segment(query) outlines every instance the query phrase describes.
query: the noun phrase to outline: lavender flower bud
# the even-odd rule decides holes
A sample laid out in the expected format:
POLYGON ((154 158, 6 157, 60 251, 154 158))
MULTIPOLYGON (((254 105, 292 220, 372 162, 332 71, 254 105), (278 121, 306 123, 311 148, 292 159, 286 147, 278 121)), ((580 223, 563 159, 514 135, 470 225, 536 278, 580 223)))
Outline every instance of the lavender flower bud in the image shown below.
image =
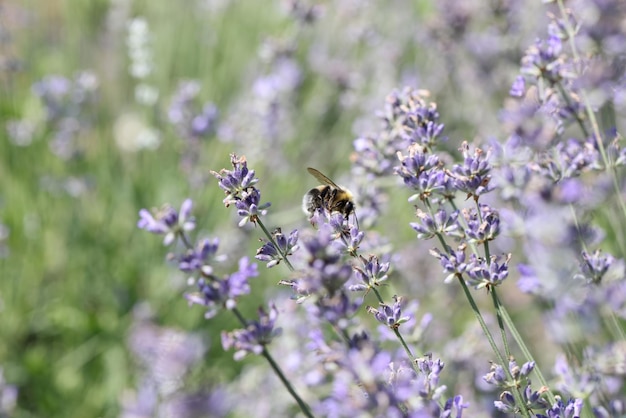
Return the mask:
POLYGON ((283 260, 283 256, 290 256, 300 248, 297 244, 298 238, 298 230, 294 230, 290 233, 288 238, 283 234, 279 227, 277 230, 272 233, 275 242, 277 247, 270 241, 266 241, 261 248, 258 249, 255 258, 262 261, 267 262, 266 266, 269 268, 273 267, 278 264, 283 260))
POLYGON ((472 254, 469 261, 466 272, 468 278, 467 282, 477 289, 499 285, 502 281, 508 277, 508 263, 511 257, 511 253, 505 256, 492 256, 489 262, 482 258, 476 256, 472 254), (504 258, 504 262, 500 263, 501 258, 504 258))
POLYGON ((524 95, 526 87, 524 78, 520 75, 521 76, 517 76, 510 89, 509 93, 512 97, 516 97, 520 98, 524 95))
MULTIPOLYGON (((464 229, 468 242, 472 242, 480 244, 493 240, 500 234, 500 220, 499 213, 488 205, 480 204, 480 216, 474 208, 467 210, 463 210, 462 213, 466 226, 464 229)), ((458 228, 462 228, 461 224, 458 228)))
POLYGON ((600 250, 597 250, 590 254, 586 251, 582 251, 582 260, 580 264, 581 272, 582 275, 587 282, 597 284, 601 282, 603 277, 616 260, 611 254, 601 254, 600 250))
POLYGON ((557 400, 552 407, 545 411, 547 415, 537 414, 537 418, 580 418, 581 412, 583 408, 583 399, 569 399, 565 404, 561 398, 557 396, 557 400))
POLYGON ((192 272, 199 271, 202 275, 207 276, 211 275, 213 270, 211 266, 208 264, 209 260, 215 256, 219 245, 219 240, 216 238, 212 240, 205 239, 198 242, 196 248, 188 250, 185 255, 182 256, 179 261, 179 270, 186 272, 192 272))
POLYGON ((492 150, 485 152, 479 148, 474 148, 473 153, 467 141, 463 143, 460 149, 464 158, 463 164, 455 164, 449 174, 452 179, 452 183, 457 190, 465 193, 469 196, 473 196, 476 200, 480 196, 493 190, 493 186, 490 185, 491 175, 491 166, 488 161, 492 150))
POLYGON ((232 309, 236 307, 236 300, 239 296, 250 293, 249 279, 258 275, 256 264, 250 264, 247 257, 244 257, 239 260, 239 267, 238 271, 221 279, 214 276, 199 279, 197 283, 198 292, 190 293, 185 294, 185 298, 192 304, 198 304, 207 307, 206 318, 211 318, 218 312, 219 308, 224 307, 227 309, 232 309))
POLYGON ((368 312, 374 315, 377 320, 392 329, 395 330, 399 328, 401 324, 407 322, 410 318, 407 316, 402 317, 402 307, 403 301, 401 297, 393 296, 394 302, 393 307, 380 303, 380 310, 370 307, 366 308, 368 312))
POLYGON ((458 211, 455 211, 449 214, 443 209, 439 209, 433 216, 417 208, 416 215, 420 219, 420 223, 410 223, 410 225, 414 230, 418 232, 417 237, 419 239, 429 239, 434 237, 438 234, 442 234, 448 236, 462 236, 459 232, 459 227, 456 221, 458 216, 458 211))
POLYGON ((147 209, 140 209, 139 214, 140 218, 137 224, 137 227, 156 234, 165 235, 163 242, 165 246, 172 244, 179 233, 187 232, 195 229, 195 220, 191 215, 193 203, 191 199, 186 199, 181 206, 180 213, 176 212, 177 211, 167 204, 153 216, 147 209))
POLYGON ((260 206, 260 191, 255 188, 251 188, 240 193, 240 198, 235 201, 235 205, 239 216, 242 217, 238 225, 242 228, 247 222, 256 223, 259 217, 266 215, 267 211, 265 209, 272 204, 268 202, 260 206))
POLYGON ((466 263, 466 257, 465 252, 466 246, 462 245, 456 250, 451 252, 451 254, 441 252, 440 250, 436 249, 431 250, 430 252, 435 258, 439 259, 441 264, 444 269, 444 273, 449 273, 444 280, 444 283, 448 283, 457 277, 461 277, 469 267, 468 263, 466 263))
POLYGON ((221 189, 225 191, 226 197, 223 201, 226 207, 237 202, 237 200, 241 200, 240 193, 251 187, 258 182, 258 178, 256 178, 254 170, 248 170, 247 163, 245 156, 239 157, 235 154, 231 154, 231 163, 233 167, 233 170, 222 169, 219 173, 212 171, 211 172, 218 180, 218 184, 221 189))
POLYGON ((258 309, 259 320, 248 321, 247 329, 241 329, 230 332, 222 332, 222 345, 224 350, 235 349, 234 359, 238 361, 249 354, 254 354, 259 355, 265 346, 270 344, 273 339, 281 334, 281 328, 275 328, 275 324, 278 312, 274 305, 270 305, 270 310, 267 314, 263 308, 258 309))
MULTIPOLYGON (((361 280, 365 285, 364 289, 358 289, 363 290, 375 286, 379 286, 388 279, 388 274, 390 263, 388 262, 384 263, 380 263, 378 257, 371 255, 368 260, 361 256, 359 256, 364 268, 354 267, 357 278, 361 280)), ((356 290, 355 288, 350 290, 356 290)))

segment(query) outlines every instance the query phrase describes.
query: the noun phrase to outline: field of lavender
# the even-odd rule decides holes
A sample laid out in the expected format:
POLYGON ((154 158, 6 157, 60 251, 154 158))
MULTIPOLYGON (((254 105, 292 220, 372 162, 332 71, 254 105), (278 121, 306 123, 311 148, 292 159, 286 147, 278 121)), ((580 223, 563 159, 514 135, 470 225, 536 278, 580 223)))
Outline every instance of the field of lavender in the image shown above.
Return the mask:
POLYGON ((626 177, 626 3, 622 0, 519 1, 513 0, 269 1, 9 0, 0 4, 0 38, 2 139, 0 151, 0 416, 25 418, 142 417, 450 417, 626 417, 626 177), (315 167, 330 179, 308 174, 307 167, 315 167), (313 188, 312 197, 303 211, 303 196, 313 188))

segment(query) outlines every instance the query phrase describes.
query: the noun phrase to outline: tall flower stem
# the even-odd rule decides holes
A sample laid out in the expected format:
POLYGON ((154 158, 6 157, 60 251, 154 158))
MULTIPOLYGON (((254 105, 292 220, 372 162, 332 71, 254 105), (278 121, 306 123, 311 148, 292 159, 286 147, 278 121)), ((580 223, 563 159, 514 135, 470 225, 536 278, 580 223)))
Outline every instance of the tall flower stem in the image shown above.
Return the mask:
POLYGON ((292 386, 289 381, 284 375, 278 365, 268 351, 266 347, 263 347, 263 350, 261 354, 269 363, 272 368, 286 388, 293 398, 295 399, 304 415, 310 418, 314 417, 311 412, 309 406, 301 399, 292 386))
MULTIPOLYGON (((521 350, 527 361, 534 361, 533 356, 524 341, 521 335, 518 331, 513 321, 505 307, 501 304, 494 288, 492 296, 494 299, 494 304, 496 303, 502 317, 513 338, 521 350)), ((549 388, 548 382, 543 375, 539 367, 536 366, 533 370, 542 386, 549 388)), ((555 397, 551 390, 547 390, 547 395, 551 404, 554 404, 556 401, 555 397)))
MULTIPOLYGON (((496 344, 494 339, 482 315, 469 290, 465 281, 461 275, 457 275, 460 284, 475 316, 479 323, 493 351, 506 373, 509 380, 513 382, 513 377, 510 372, 509 368, 505 366, 509 363, 504 357, 496 344)), ((529 413, 524 406, 523 397, 518 387, 512 387, 512 392, 516 402, 522 409, 522 415, 530 417, 529 413)), ((496 309, 499 324, 506 353, 508 357, 510 353, 507 341, 503 321, 498 312, 500 312, 496 309)), ((439 232, 436 235, 440 242, 443 248, 448 254, 452 254, 450 247, 445 241, 443 234, 439 232)), ((429 201, 425 198, 424 202, 432 217, 433 211, 429 201)), ((488 244, 485 249, 486 254, 490 254, 488 244)), ((476 201, 478 213, 480 217, 480 208, 476 201)), ((455 205, 451 202, 453 209, 458 210, 455 205)), ((472 245, 473 250, 476 251, 476 247, 472 245)))
MULTIPOLYGON (((609 160, 602 138, 597 120, 587 94, 585 90, 581 88, 580 92, 580 96, 584 106, 591 125, 596 144, 601 154, 605 167, 606 172, 610 175, 615 193, 618 197, 618 201, 623 216, 626 220, 626 203, 622 195, 617 177, 613 166, 609 160)), ((563 0, 556 0, 562 17, 564 27, 567 32, 571 50, 575 62, 580 63, 580 56, 574 38, 576 32, 571 23, 568 17, 568 13, 564 5, 563 0)))
MULTIPOLYGON (((304 415, 310 418, 314 417, 310 411, 310 409, 306 402, 300 397, 284 374, 282 370, 273 358, 265 346, 263 346, 261 354, 268 362, 287 390, 297 403, 304 415)), ((230 309, 244 327, 248 326, 247 322, 241 313, 237 308, 230 309)))
MULTIPOLYGON (((509 380, 512 381, 514 380, 508 367, 507 368, 508 361, 503 356, 497 346, 481 314, 479 309, 474 300, 464 279, 459 275, 457 278, 469 302, 473 312, 490 344, 509 380)), ((521 409, 520 413, 526 417, 531 417, 529 411, 525 408, 525 404, 519 387, 511 387, 511 391, 515 399, 516 404, 519 405, 521 409)))
MULTIPOLYGON (((415 357, 410 348, 404 339, 398 328, 392 328, 393 331, 408 357, 412 367, 419 376, 420 371, 415 361, 415 357)), ((375 295, 380 304, 384 304, 384 300, 381 295, 379 291, 374 286, 370 285, 369 287, 375 295)), ((355 249, 355 251, 351 254, 357 260, 361 259, 355 249)), ((343 238, 345 242, 345 237, 343 237, 343 238)))

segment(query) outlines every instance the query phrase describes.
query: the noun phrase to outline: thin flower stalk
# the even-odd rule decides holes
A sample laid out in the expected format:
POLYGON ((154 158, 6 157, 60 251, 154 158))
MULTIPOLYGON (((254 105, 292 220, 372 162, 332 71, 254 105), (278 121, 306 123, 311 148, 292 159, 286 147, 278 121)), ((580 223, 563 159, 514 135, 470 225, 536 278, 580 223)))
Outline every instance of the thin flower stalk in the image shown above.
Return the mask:
MULTIPOLYGON (((620 206, 623 217, 626 219, 626 203, 623 198, 614 165, 610 163, 602 138, 598 122, 586 92, 582 87, 580 93, 581 98, 592 128, 593 134, 596 140, 596 144, 601 154, 605 166, 605 170, 610 176, 612 180, 612 184, 620 206)), ((565 7, 563 0, 557 0, 557 4, 562 18, 563 25, 567 33, 571 51, 575 62, 581 62, 580 55, 575 40, 575 36, 576 32, 572 26, 569 18, 569 14, 565 7)), ((586 133, 585 128, 582 133, 586 133)))

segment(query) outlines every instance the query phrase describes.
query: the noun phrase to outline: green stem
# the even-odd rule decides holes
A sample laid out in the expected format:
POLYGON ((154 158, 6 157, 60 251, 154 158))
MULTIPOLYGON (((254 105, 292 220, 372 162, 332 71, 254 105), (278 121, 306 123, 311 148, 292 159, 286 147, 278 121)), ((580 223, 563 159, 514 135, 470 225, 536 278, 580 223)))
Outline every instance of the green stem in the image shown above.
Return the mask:
POLYGON ((193 247, 189 241, 184 231, 181 229, 180 231, 179 229, 178 235, 181 239, 181 240, 187 249, 192 249, 193 247))
MULTIPOLYGON (((261 354, 268 362, 287 390, 298 404, 304 415, 310 418, 314 417, 310 411, 309 406, 302 400, 286 377, 265 346, 264 345, 261 354)), ((231 311, 245 328, 248 325, 247 322, 241 313, 237 308, 233 308, 231 311)))
MULTIPOLYGON (((574 109, 572 102, 567 94, 565 89, 562 83, 558 83, 558 89, 562 98, 565 102, 567 107, 574 109)), ((584 136, 587 137, 589 136, 589 133, 586 127, 585 127, 583 119, 577 114, 575 114, 575 118, 584 136)))
MULTIPOLYGON (((411 359, 412 359, 411 363, 415 364, 414 358, 415 358, 411 350, 406 343, 404 339, 400 333, 397 328, 393 328, 392 330, 401 343, 407 355, 411 359)), ((415 365, 414 368, 415 370, 415 365)))
POLYGON ((490 295, 491 293, 493 303, 496 311, 496 315, 505 351, 505 353, 510 359, 511 353, 506 334, 506 332, 503 321, 502 311, 502 307, 496 293, 496 289, 492 286, 489 290, 490 295))
MULTIPOLYGON (((508 365, 508 359, 505 359, 496 344, 494 339, 489 330, 485 321, 481 314, 479 309, 474 300, 462 276, 458 275, 457 278, 462 288, 475 316, 479 323, 491 347, 498 359, 498 361, 502 366, 508 378, 512 383, 514 380, 510 372, 508 365)), ((521 409, 520 413, 524 416, 530 418, 530 414, 526 407, 520 390, 516 385, 510 388, 516 403, 521 409)))
POLYGON ((268 351, 266 347, 263 347, 263 350, 261 354, 270 364, 272 368, 284 385, 293 398, 295 399, 304 415, 310 418, 314 418, 311 412, 309 407, 299 396, 295 391, 288 379, 284 375, 278 365, 268 351))
POLYGON ((626 336, 622 327, 620 323, 620 319, 618 318, 613 310, 610 310, 606 316, 608 316, 608 321, 607 325, 608 325, 611 332, 614 336, 614 338, 622 341, 626 341, 626 336))
MULTIPOLYGON (((547 382, 530 351, 526 345, 521 335, 518 331, 513 321, 505 307, 498 302, 498 304, 503 319, 506 325, 517 344, 520 348, 526 360, 535 362, 536 367, 533 370, 541 385, 549 389, 549 386, 547 382)), ((547 396, 552 406, 556 401, 555 397, 551 390, 547 390, 547 396)), ((497 298, 497 296, 494 291, 494 297, 497 298)))
MULTIPOLYGON (((615 190, 622 213, 626 219, 626 203, 623 198, 621 193, 614 168, 610 162, 606 152, 596 117, 590 103, 585 89, 580 89, 579 93, 596 140, 597 145, 605 165, 605 171, 611 176, 614 190, 615 190)), ((566 10, 564 5, 563 0, 557 0, 557 2, 568 37, 572 54, 575 62, 580 63, 580 58, 574 38, 575 36, 575 31, 571 24, 566 10)))
POLYGON ((236 307, 230 310, 235 316, 236 316, 240 323, 244 328, 247 327, 248 323, 247 322, 239 310, 236 307))
POLYGON ((373 291, 377 298, 379 302, 380 303, 384 303, 384 301, 381 296, 380 293, 375 287, 371 286, 370 289, 373 291))
MULTIPOLYGON (((467 285, 461 275, 457 275, 460 284, 471 307, 473 312, 490 344, 492 349, 506 373, 509 380, 513 382, 514 380, 508 367, 508 360, 504 358, 496 344, 494 339, 486 324, 482 315, 471 294, 467 285)), ((525 406, 522 395, 518 387, 512 387, 512 392, 516 402, 522 409, 521 413, 526 417, 530 417, 529 413, 525 406)), ((451 255, 451 250, 441 233, 436 233, 437 236, 444 250, 451 255)), ((498 318, 507 354, 509 353, 508 346, 506 342, 504 327, 500 318, 498 318)), ((432 209, 428 200, 424 201, 432 216, 432 209)), ((452 201, 450 202, 454 210, 458 210, 452 201)), ((477 251, 474 245, 470 245, 476 253, 477 251)), ((480 217, 480 209, 478 205, 477 209, 480 217)), ((487 254, 489 250, 488 245, 486 248, 487 254)))

